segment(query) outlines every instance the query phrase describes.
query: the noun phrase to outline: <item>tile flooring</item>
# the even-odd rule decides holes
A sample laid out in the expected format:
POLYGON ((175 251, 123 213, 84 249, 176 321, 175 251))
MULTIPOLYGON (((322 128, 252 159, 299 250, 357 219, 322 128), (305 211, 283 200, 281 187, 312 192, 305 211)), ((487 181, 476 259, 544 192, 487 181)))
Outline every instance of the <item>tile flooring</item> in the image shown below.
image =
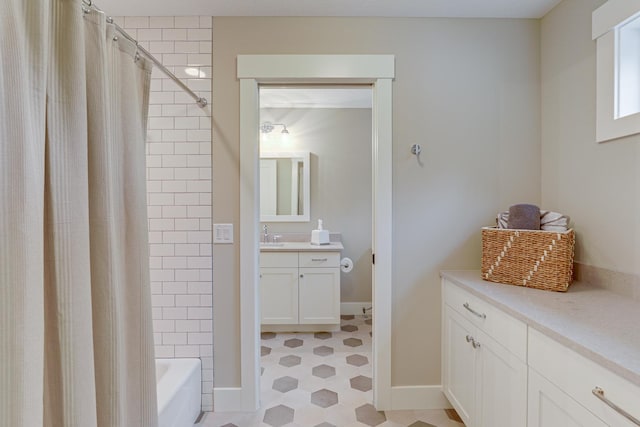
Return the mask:
POLYGON ((412 411, 394 411, 378 412, 372 405, 371 319, 364 316, 342 316, 340 332, 296 333, 262 333, 262 344, 261 409, 253 413, 208 413, 197 427, 256 427, 260 426, 325 427, 385 426, 404 427, 464 427, 463 423, 457 421, 455 411, 434 410, 412 411))

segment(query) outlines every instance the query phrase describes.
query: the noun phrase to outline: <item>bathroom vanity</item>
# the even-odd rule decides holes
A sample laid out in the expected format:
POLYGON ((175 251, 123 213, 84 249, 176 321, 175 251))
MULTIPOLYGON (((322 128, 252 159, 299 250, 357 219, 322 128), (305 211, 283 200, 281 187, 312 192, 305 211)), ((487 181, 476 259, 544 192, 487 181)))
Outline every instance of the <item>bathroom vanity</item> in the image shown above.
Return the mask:
POLYGON ((492 283, 481 280, 480 271, 444 271, 442 275, 442 348, 442 374, 443 392, 468 427, 555 427, 559 426, 614 427, 640 426, 640 329, 640 303, 586 283, 574 282, 566 294, 492 283))
POLYGON ((285 332, 331 331, 339 329, 340 319, 340 254, 343 249, 342 243, 336 242, 321 246, 312 245, 308 242, 280 242, 260 245, 260 302, 262 331, 285 332))

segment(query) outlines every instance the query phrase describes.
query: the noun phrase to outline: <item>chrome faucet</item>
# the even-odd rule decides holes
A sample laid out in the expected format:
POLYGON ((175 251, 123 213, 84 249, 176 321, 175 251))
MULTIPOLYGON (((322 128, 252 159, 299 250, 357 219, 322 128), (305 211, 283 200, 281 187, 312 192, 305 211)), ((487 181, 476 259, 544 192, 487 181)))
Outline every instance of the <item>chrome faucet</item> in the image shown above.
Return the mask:
POLYGON ((264 224, 263 227, 263 241, 264 243, 268 243, 269 241, 269 237, 268 228, 267 224, 264 224))

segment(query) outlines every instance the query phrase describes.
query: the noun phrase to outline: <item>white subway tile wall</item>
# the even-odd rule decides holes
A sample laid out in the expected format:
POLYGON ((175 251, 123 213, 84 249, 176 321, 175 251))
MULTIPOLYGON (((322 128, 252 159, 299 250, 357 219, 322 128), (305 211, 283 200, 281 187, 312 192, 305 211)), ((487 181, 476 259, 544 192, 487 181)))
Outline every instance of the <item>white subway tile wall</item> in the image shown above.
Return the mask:
MULTIPOLYGON (((172 81, 155 68, 152 75, 147 142, 147 181, 150 242, 150 267, 156 358, 199 357, 202 361, 202 410, 213 411, 212 263, 211 206, 211 122, 210 107, 202 109, 172 81)), ((114 17, 115 21, 200 96, 211 100, 212 17, 114 17)))

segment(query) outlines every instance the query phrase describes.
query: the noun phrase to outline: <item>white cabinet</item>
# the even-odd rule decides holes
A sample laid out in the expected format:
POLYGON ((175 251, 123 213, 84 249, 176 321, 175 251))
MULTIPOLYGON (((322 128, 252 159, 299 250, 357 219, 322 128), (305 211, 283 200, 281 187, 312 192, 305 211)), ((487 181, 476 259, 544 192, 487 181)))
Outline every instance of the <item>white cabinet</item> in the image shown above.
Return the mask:
POLYGON ((478 331, 476 341, 479 347, 477 351, 479 355, 476 401, 476 417, 478 421, 477 426, 490 427, 503 427, 524 426, 526 422, 527 406, 527 367, 525 363, 482 331, 478 331))
POLYGON ((317 268, 309 267, 299 269, 300 274, 298 291, 299 297, 299 324, 334 324, 340 322, 340 272, 339 268, 317 268))
POLYGON ((590 360, 534 329, 530 327, 529 338, 529 422, 530 427, 580 426, 589 427, 630 427, 639 425, 623 415, 623 412, 640 421, 640 388, 590 360), (595 389, 603 390, 603 396, 599 397, 594 394, 595 389), (601 399, 605 399, 618 408, 613 408, 601 399))
POLYGON ((271 268, 260 268, 261 323, 265 324, 293 324, 298 323, 298 267, 290 268, 275 267, 271 268))
MULTIPOLYGON (((490 302, 492 297, 481 298, 444 278, 443 285, 442 385, 444 393, 467 427, 640 427, 640 387, 608 369, 606 359, 597 362, 575 351, 536 329, 539 322, 525 323, 503 312, 490 302)), ((495 291, 483 289, 488 294, 495 291)), ((596 350, 591 350, 598 358, 596 350)))
POLYGON ((528 413, 528 427, 606 427, 606 424, 599 419, 552 383, 547 380, 530 367, 529 372, 528 402, 529 406, 528 413))
POLYGON ((260 278, 261 322, 264 330, 288 330, 292 331, 318 329, 310 326, 306 329, 297 325, 338 325, 340 321, 340 252, 300 252, 261 252, 260 261, 260 278), (287 325, 283 328, 270 328, 269 325, 287 325))
POLYGON ((464 422, 467 427, 517 427, 526 425, 527 405, 526 325, 476 298, 443 279, 443 391, 464 422))
POLYGON ((449 306, 445 303, 443 321, 444 328, 443 345, 443 391, 456 410, 466 426, 472 426, 471 421, 474 411, 476 388, 476 362, 477 354, 476 350, 470 342, 475 327, 449 306))

